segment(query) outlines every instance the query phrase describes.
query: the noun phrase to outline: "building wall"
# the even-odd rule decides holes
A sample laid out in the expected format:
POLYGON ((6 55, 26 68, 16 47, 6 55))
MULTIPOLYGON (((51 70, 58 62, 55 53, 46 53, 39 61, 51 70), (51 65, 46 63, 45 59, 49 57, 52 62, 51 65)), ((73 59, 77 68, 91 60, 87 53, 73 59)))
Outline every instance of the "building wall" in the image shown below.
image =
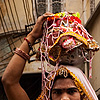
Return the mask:
POLYGON ((100 0, 95 0, 95 8, 97 6, 100 1, 100 0))
MULTIPOLYGON (((92 67, 93 65, 93 79, 92 77, 91 82, 95 90, 98 90, 96 89, 100 88, 100 51, 98 51, 95 55, 94 57, 92 67)), ((89 29, 89 31, 92 35, 94 38, 98 43, 100 46, 100 13, 96 18, 95 20, 89 29)))
MULTIPOLYGON (((95 9, 95 12, 94 13, 89 19, 86 25, 86 29, 87 28, 89 32, 98 43, 99 47, 100 45, 100 12, 99 14, 100 10, 100 1, 95 9)), ((91 80, 90 78, 90 81, 95 90, 99 89, 100 87, 100 71, 99 73, 100 69, 100 49, 97 53, 96 51, 92 64, 93 68, 93 72, 92 74, 93 76, 91 80)))
POLYGON ((1 77, 6 67, 10 60, 12 55, 13 55, 13 51, 15 47, 19 47, 23 41, 24 39, 22 38, 26 36, 25 35, 23 36, 19 36, 15 38, 12 37, 19 35, 20 35, 20 32, 24 32, 25 34, 25 25, 27 25, 33 23, 34 23, 34 22, 32 14, 32 4, 31 0, 28 0, 28 3, 27 0, 0 0, 0 75, 1 77), (26 9, 26 13, 25 14, 25 9, 26 9), (27 19, 25 18, 27 17, 27 19), (15 25, 14 23, 15 21, 15 25), (26 8, 27 7, 27 10, 26 8), (27 13, 27 16, 26 15, 27 13), (11 35, 8 35, 9 34, 11 35))
POLYGON ((80 18, 82 22, 83 26, 84 25, 90 16, 90 0, 66 0, 66 10, 68 11, 79 12, 80 14, 80 18))
POLYGON ((82 5, 82 0, 66 0, 66 11, 71 12, 79 12, 80 13, 80 17, 82 21, 83 20, 83 16, 82 18, 83 15, 82 13, 83 11, 83 6, 82 8, 83 3, 82 5))
MULTIPOLYGON (((25 25, 32 23, 34 23, 32 12, 32 4, 31 0, 28 0, 28 2, 23 1, 25 2, 22 1, 24 0, 0 0, 0 7, 3 13, 4 19, 7 25, 9 31, 16 30, 19 30, 20 28, 23 29, 25 28, 25 25), (11 20, 12 25, 12 27, 11 27, 10 21, 11 20), (19 21, 18 23, 18 19, 19 17, 19 21), (25 8, 26 9, 26 13, 25 10, 25 8), (27 19, 26 21, 26 16, 27 18, 27 19), (7 6, 7 11, 6 9, 7 6), (20 21, 20 26, 19 24, 20 21), (8 15, 9 17, 8 19, 8 15), (9 21, 9 18, 10 18, 10 19, 9 21), (15 21, 15 25, 14 23, 15 21), (13 28, 13 29, 11 28, 14 27, 13 28), (27 7, 27 10, 26 8, 27 7), (26 15, 27 13, 27 16, 26 15), (27 21, 28 20, 28 23, 27 21), (17 29, 16 28, 17 26, 17 29)), ((1 24, 1 20, 0 23, 0 33, 3 33, 4 32, 2 27, 1 24)), ((0 13, 2 20, 3 20, 1 13, 1 10, 0 13)), ((6 27, 5 26, 5 31, 7 31, 6 27)), ((4 27, 5 25, 3 21, 4 27)))

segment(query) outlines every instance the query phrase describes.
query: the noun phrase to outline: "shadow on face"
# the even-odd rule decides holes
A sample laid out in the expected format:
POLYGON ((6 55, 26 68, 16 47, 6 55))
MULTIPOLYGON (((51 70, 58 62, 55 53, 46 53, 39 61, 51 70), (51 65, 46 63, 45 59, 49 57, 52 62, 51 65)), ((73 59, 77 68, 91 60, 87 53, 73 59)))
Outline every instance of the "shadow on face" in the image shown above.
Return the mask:
POLYGON ((74 81, 70 78, 59 78, 56 80, 55 81, 54 85, 52 89, 51 96, 52 100, 81 100, 81 97, 79 92, 77 88, 74 83, 74 81))

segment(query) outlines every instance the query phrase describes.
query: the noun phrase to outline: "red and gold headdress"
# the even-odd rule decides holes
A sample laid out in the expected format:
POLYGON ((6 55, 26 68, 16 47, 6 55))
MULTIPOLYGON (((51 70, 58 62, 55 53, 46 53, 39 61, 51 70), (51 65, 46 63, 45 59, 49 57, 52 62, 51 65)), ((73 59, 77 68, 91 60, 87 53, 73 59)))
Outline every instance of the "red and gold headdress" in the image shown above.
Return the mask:
MULTIPOLYGON (((96 42, 93 38, 87 31, 83 26, 81 23, 81 20, 79 19, 80 15, 77 11, 77 13, 61 12, 62 13, 58 13, 54 14, 47 18, 44 25, 44 32, 41 44, 41 51, 43 55, 41 56, 45 55, 45 57, 47 60, 47 62, 58 63, 59 62, 66 64, 75 64, 80 58, 80 57, 85 59, 86 61, 90 62, 90 70, 91 72, 91 64, 93 57, 94 53, 99 50, 99 47, 96 42), (71 58, 67 56, 73 53, 74 60, 72 61, 70 61, 71 58)), ((91 73, 90 72, 90 77, 91 77, 91 73)))

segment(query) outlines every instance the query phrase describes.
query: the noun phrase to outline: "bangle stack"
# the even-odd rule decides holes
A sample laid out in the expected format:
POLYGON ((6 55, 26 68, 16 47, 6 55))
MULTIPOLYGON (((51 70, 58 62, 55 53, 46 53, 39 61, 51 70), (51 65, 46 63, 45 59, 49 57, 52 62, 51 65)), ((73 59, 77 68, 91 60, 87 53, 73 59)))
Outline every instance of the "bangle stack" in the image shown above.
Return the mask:
MULTIPOLYGON (((23 58, 26 62, 27 59, 30 64, 30 55, 26 53, 22 50, 19 48, 15 48, 17 49, 13 52, 23 58)), ((25 36, 24 41, 25 39, 28 44, 30 51, 31 49, 34 55, 34 52, 31 44, 27 38, 25 36)))
POLYGON ((29 61, 30 60, 30 56, 22 50, 19 48, 15 48, 17 49, 13 52, 23 58, 24 60, 28 60, 29 61))
POLYGON ((30 49, 32 49, 32 46, 28 39, 25 37, 24 36, 24 40, 26 40, 30 49))
POLYGON ((34 52, 32 46, 28 39, 25 37, 24 36, 24 40, 26 40, 26 42, 27 42, 30 49, 30 51, 31 49, 34 54, 34 52))

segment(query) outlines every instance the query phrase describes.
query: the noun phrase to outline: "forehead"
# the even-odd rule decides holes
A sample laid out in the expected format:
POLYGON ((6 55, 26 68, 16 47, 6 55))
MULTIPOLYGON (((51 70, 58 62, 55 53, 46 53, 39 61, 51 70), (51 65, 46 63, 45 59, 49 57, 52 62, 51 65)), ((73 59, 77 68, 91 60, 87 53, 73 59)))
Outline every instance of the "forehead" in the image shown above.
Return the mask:
POLYGON ((69 88, 76 87, 73 80, 69 78, 64 79, 66 78, 59 78, 61 79, 57 79, 54 84, 53 89, 65 89, 69 88))

